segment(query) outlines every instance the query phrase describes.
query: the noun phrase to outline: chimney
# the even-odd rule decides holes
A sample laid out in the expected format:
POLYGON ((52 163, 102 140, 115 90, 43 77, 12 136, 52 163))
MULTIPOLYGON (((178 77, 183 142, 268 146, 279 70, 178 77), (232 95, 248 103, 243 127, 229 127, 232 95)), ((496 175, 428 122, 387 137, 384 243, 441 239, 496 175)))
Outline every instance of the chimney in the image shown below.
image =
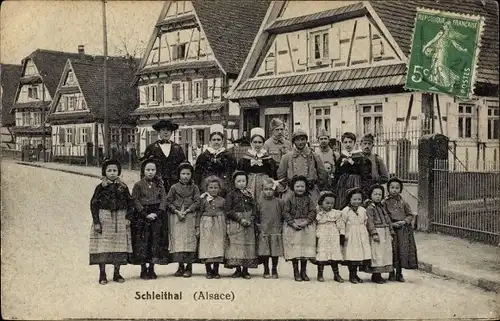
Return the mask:
POLYGON ((84 45, 79 45, 78 48, 78 54, 82 55, 86 54, 85 53, 84 45))

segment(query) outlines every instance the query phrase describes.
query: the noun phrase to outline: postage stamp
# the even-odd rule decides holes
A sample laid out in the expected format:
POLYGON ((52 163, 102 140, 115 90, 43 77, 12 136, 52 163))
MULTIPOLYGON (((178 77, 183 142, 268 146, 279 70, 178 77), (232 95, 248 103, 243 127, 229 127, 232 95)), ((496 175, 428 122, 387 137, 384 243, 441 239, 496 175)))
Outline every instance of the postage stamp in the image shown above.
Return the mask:
POLYGON ((441 11, 417 8, 412 41, 412 47, 408 64, 408 70, 406 80, 406 89, 420 91, 442 93, 461 98, 468 98, 473 94, 478 55, 480 48, 480 41, 483 29, 484 18, 480 16, 472 16, 441 11))

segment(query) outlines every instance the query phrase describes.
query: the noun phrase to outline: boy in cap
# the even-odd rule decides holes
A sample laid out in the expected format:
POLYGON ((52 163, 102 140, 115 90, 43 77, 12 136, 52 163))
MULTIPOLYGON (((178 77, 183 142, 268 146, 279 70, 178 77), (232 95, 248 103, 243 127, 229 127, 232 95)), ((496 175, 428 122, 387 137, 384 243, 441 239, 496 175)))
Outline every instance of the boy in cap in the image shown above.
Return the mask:
POLYGON ((285 124, 281 120, 277 118, 272 118, 270 125, 270 130, 272 134, 270 138, 265 141, 264 147, 277 163, 279 163, 284 155, 288 152, 292 150, 292 143, 284 137, 285 124))
POLYGON ((373 153, 374 140, 374 136, 371 134, 367 134, 362 137, 361 141, 361 145, 362 151, 365 156, 370 159, 371 163, 372 182, 370 186, 374 184, 383 184, 387 183, 389 178, 389 174, 386 166, 383 160, 377 154, 373 153))
MULTIPOLYGON (((318 185, 328 180, 327 173, 320 157, 307 146, 308 135, 305 131, 298 129, 293 133, 292 138, 293 150, 284 155, 281 160, 277 173, 277 179, 282 181, 284 184, 288 183, 296 176, 305 176, 308 181, 310 194, 313 201, 317 201, 319 194, 318 185)), ((291 189, 289 192, 292 193, 291 189)))

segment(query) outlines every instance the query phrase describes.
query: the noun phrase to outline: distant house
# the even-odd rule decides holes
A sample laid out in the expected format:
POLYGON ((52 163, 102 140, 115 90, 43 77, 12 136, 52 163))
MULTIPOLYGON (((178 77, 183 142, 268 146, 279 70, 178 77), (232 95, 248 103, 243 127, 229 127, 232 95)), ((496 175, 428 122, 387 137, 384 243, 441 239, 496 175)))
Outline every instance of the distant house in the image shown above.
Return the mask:
POLYGON ((238 76, 269 5, 270 1, 233 1, 229 0, 211 1, 195 0, 197 1, 166 1, 150 39, 135 81, 140 94, 140 105, 133 114, 139 116, 140 149, 143 153, 148 144, 156 140, 156 134, 150 126, 159 119, 170 119, 180 125, 180 129, 175 133, 173 139, 186 147, 193 146, 187 152, 188 158, 192 159, 195 147, 208 143, 209 126, 214 123, 223 123, 226 127, 229 137, 237 138, 239 107, 237 103, 231 103, 223 97, 238 76))
POLYGON ((0 64, 0 103, 1 112, 0 116, 1 128, 1 138, 2 148, 15 149, 15 138, 11 131, 11 127, 15 126, 15 118, 11 111, 20 77, 22 72, 22 66, 13 64, 0 64))
MULTIPOLYGON (((47 121, 52 129, 51 136, 53 159, 64 159, 69 157, 83 161, 88 154, 97 155, 98 151, 102 151, 104 143, 103 135, 104 131, 104 81, 103 56, 94 57, 69 57, 65 64, 48 113, 47 121)), ((136 137, 135 120, 130 114, 138 105, 136 88, 129 86, 133 80, 138 60, 114 57, 108 57, 108 111, 110 127, 110 144, 112 149, 123 150, 135 148, 136 137)))
MULTIPOLYGON (((247 131, 257 124, 267 129, 271 118, 278 117, 284 120, 290 130, 300 127, 308 131, 313 142, 319 128, 325 128, 335 137, 348 130, 360 135, 371 133, 381 137, 388 128, 398 127, 400 132, 391 139, 406 137, 405 129, 411 128, 423 132, 431 131, 447 135, 455 146, 450 149, 465 167, 474 163, 476 168, 481 160, 500 160, 500 127, 498 95, 499 78, 498 49, 498 5, 491 1, 438 1, 417 0, 413 1, 319 1, 313 5, 306 1, 273 1, 240 74, 228 95, 229 99, 239 103, 242 109, 239 129, 247 131), (464 102, 449 96, 405 91, 406 62, 410 49, 413 26, 417 7, 485 16, 485 24, 478 64, 474 98, 464 102)), ((396 157, 391 154, 390 168, 394 171, 398 165, 394 161, 396 157)), ((396 153, 395 145, 386 154, 396 153)))

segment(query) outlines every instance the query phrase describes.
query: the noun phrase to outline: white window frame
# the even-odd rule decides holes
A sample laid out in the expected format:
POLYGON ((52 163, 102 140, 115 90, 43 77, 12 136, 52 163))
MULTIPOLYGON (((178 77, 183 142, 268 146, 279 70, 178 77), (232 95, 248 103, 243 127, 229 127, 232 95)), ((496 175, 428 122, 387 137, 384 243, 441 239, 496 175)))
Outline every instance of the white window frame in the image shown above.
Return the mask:
POLYGON ((65 133, 66 135, 65 140, 65 144, 73 144, 73 134, 74 136, 73 128, 71 127, 67 127, 69 128, 65 128, 65 133))
POLYGON ((327 28, 311 31, 309 33, 309 48, 308 53, 309 57, 308 61, 310 66, 314 66, 320 64, 330 63, 329 42, 329 29, 327 28), (319 36, 319 51, 320 57, 316 59, 316 36, 319 36))
POLYGON ((488 127, 487 128, 488 133, 487 134, 487 139, 490 140, 498 140, 500 137, 500 108, 497 104, 497 106, 487 106, 488 113, 487 114, 488 127), (495 121, 497 124, 497 131, 495 131, 495 121))
POLYGON ((87 136, 90 129, 89 127, 81 127, 80 130, 80 143, 82 144, 86 144, 87 142, 87 136))
POLYGON ((358 105, 358 108, 360 117, 361 135, 371 134, 376 135, 383 132, 383 116, 384 104, 381 102, 376 102, 372 103, 363 103, 358 105), (370 128, 367 130, 365 123, 365 119, 370 119, 370 125, 369 123, 370 128), (377 127, 377 120, 380 120, 380 125, 379 123, 377 127), (366 108, 371 108, 366 112, 366 108))
POLYGON ((77 97, 73 95, 74 96, 69 96, 68 99, 67 110, 70 111, 76 111, 77 109, 78 101, 77 97))
POLYGON ((325 129, 331 133, 332 127, 332 121, 331 116, 332 118, 332 105, 319 105, 315 106, 311 106, 310 110, 311 112, 311 124, 310 129, 311 127, 310 133, 311 141, 315 142, 317 139, 317 135, 320 129, 325 129), (317 123, 319 120, 321 123, 318 127, 317 123), (318 111, 321 113, 318 115, 318 111))
POLYGON ((457 128, 458 132, 457 133, 457 137, 461 139, 468 139, 475 138, 477 134, 475 128, 477 120, 477 105, 470 103, 459 103, 457 107, 457 128), (470 122, 469 126, 470 128, 470 133, 467 133, 467 122, 470 122))
POLYGON ((149 105, 157 106, 158 104, 157 98, 158 92, 158 84, 152 84, 148 86, 149 88, 149 96, 148 94, 149 105))
POLYGON ((31 124, 31 114, 28 110, 28 112, 24 111, 23 113, 22 111, 22 120, 23 126, 30 126, 31 124))
POLYGON ((203 79, 192 80, 192 94, 193 100, 203 100, 203 79))
POLYGON ((42 117, 41 112, 35 112, 33 113, 32 122, 31 126, 41 126, 42 122, 42 117))
POLYGON ((120 128, 111 128, 110 131, 110 142, 113 143, 120 143, 120 128), (118 139, 113 139, 116 138, 118 139))
POLYGON ((136 128, 132 128, 127 131, 127 143, 130 144, 135 144, 136 142, 136 138, 137 130, 136 128))
POLYGON ((31 100, 39 100, 40 98, 39 93, 39 89, 38 85, 31 85, 29 86, 28 87, 28 99, 31 100), (32 94, 35 93, 35 95, 32 94))
POLYGON ((22 112, 17 112, 15 113, 16 121, 16 126, 22 126, 23 124, 23 116, 22 112))
POLYGON ((172 103, 175 104, 182 103, 183 101, 183 89, 182 82, 172 82, 172 103), (175 90, 175 86, 178 86, 179 88, 177 99, 175 99, 176 97, 175 90))

